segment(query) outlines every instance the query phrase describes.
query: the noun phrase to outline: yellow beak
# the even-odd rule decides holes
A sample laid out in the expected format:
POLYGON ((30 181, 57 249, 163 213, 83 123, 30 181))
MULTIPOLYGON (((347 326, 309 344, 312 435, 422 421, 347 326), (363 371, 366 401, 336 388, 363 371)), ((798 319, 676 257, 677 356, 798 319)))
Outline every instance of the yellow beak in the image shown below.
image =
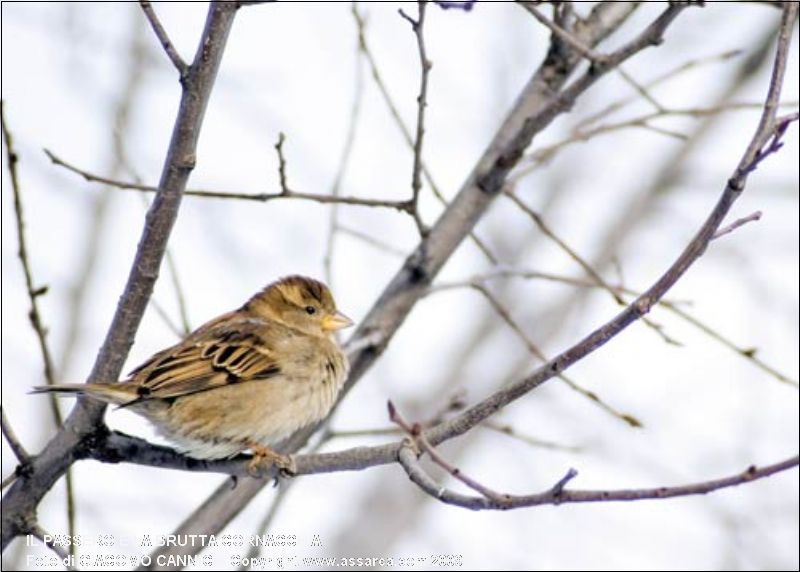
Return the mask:
POLYGON ((336 314, 325 316, 322 321, 322 327, 324 331, 334 331, 348 327, 353 325, 353 321, 342 313, 337 311, 336 314))

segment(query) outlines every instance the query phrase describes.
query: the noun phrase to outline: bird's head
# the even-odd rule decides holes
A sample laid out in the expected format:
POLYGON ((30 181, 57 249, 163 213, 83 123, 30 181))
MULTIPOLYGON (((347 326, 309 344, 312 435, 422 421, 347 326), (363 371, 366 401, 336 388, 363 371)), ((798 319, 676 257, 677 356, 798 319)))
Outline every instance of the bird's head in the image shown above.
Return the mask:
POLYGON ((252 311, 267 318, 272 319, 309 334, 327 336, 335 331, 352 325, 353 321, 337 310, 332 294, 326 285, 314 279, 296 275, 283 278, 271 284, 248 301, 246 307, 252 311))

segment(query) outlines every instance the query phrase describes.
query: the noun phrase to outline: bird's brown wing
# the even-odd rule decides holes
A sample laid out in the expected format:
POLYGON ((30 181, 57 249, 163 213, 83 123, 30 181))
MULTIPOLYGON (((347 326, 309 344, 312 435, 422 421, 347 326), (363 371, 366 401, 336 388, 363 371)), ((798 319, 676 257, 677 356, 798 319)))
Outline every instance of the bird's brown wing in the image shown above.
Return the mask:
POLYGON ((205 326, 182 342, 156 354, 132 372, 127 382, 137 386, 137 402, 153 399, 172 399, 237 383, 267 379, 280 373, 280 365, 269 339, 275 339, 279 332, 270 332, 277 327, 262 320, 250 318, 234 319, 216 321, 205 326))

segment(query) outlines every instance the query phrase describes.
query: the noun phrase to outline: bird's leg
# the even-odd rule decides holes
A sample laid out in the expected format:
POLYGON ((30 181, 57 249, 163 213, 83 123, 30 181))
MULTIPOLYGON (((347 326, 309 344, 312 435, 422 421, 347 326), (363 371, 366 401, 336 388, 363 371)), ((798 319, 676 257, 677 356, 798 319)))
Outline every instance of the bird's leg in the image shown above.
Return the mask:
POLYGON ((291 455, 286 455, 280 454, 267 447, 252 440, 247 440, 244 445, 253 451, 253 458, 248 464, 248 473, 252 476, 257 478, 261 476, 261 471, 275 465, 281 476, 293 476, 296 472, 296 465, 294 460, 291 455))

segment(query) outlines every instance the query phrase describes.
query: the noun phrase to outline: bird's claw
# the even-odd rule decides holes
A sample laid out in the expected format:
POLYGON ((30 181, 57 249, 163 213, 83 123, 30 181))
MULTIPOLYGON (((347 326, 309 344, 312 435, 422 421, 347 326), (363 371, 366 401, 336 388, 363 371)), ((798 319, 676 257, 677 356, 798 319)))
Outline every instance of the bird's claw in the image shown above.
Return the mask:
POLYGON ((264 446, 250 443, 249 446, 253 451, 253 457, 249 462, 247 468, 248 474, 255 478, 262 478, 269 469, 276 468, 278 473, 278 477, 288 478, 294 476, 297 471, 296 463, 292 455, 286 455, 278 453, 264 446))

